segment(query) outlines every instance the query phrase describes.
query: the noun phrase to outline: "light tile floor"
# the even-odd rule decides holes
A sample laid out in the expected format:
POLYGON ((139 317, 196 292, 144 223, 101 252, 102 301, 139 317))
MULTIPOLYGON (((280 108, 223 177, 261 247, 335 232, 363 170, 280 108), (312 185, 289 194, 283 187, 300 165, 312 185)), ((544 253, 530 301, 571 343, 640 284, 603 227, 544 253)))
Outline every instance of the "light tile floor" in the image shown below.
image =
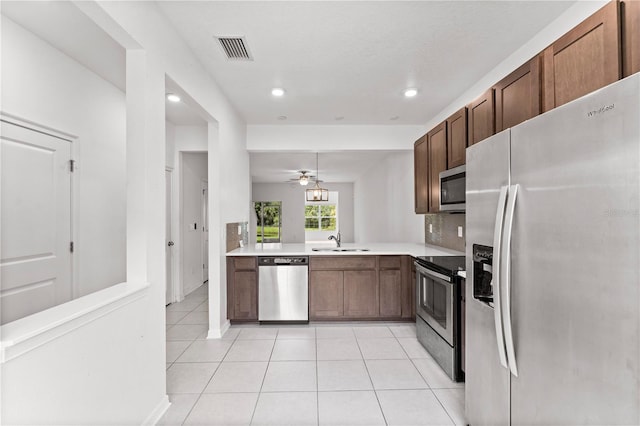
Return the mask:
POLYGON ((408 425, 464 425, 464 384, 452 382, 415 338, 415 325, 410 323, 312 323, 308 325, 274 326, 254 325, 232 326, 221 340, 207 340, 207 286, 202 286, 180 302, 166 307, 167 335, 167 390, 172 405, 158 424, 165 425, 408 425))

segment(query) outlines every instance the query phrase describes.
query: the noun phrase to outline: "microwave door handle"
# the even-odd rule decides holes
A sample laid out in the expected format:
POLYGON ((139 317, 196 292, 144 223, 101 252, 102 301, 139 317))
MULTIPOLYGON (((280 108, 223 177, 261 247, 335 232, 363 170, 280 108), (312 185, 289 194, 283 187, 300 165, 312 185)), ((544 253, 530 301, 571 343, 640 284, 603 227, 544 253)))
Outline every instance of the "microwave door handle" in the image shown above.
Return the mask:
POLYGON ((502 300, 503 306, 503 317, 505 341, 509 368, 512 374, 517 377, 518 375, 513 336, 511 312, 511 272, 510 268, 511 262, 511 245, 513 222, 514 213, 519 185, 512 185, 509 189, 508 202, 505 215, 505 225, 502 262, 503 271, 501 282, 503 289, 503 296, 502 300))
POLYGON ((507 362, 503 330, 502 315, 502 309, 500 289, 501 275, 501 247, 505 208, 507 200, 508 186, 501 187, 497 208, 494 232, 492 264, 493 273, 492 278, 492 286, 494 301, 494 318, 498 351, 500 362, 505 369, 509 369, 507 362))

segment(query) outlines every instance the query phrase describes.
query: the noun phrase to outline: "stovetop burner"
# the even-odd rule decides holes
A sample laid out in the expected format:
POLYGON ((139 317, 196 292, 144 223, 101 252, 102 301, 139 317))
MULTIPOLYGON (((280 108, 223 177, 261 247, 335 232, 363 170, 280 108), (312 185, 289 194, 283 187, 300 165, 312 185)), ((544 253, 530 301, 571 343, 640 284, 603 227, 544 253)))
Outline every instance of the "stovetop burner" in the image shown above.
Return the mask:
POLYGON ((427 268, 449 275, 456 275, 458 271, 465 271, 465 256, 419 256, 414 258, 422 265, 427 268))

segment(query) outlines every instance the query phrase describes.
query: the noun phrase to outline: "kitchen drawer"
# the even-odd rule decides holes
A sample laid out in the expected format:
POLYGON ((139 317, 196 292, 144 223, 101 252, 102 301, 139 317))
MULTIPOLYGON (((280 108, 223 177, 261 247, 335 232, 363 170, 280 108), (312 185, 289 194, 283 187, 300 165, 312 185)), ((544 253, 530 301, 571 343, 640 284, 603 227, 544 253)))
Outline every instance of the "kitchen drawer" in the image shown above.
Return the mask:
POLYGON ((401 256, 380 256, 379 259, 379 268, 382 269, 401 269, 401 256))
POLYGON ((310 257, 310 270, 357 270, 376 269, 376 256, 350 256, 314 256, 310 257))
POLYGON ((257 257, 246 256, 248 257, 233 257, 234 267, 237 270, 255 270, 257 265, 256 264, 257 257))

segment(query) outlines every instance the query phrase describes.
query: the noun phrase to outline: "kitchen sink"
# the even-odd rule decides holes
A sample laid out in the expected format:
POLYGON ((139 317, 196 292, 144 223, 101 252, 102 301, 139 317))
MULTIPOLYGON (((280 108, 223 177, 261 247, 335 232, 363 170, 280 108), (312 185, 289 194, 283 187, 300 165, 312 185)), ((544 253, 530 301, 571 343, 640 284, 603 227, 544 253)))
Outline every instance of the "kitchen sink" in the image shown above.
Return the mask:
POLYGON ((364 252, 369 251, 369 249, 363 248, 340 248, 334 247, 336 248, 312 248, 312 251, 319 251, 344 252, 364 252))

